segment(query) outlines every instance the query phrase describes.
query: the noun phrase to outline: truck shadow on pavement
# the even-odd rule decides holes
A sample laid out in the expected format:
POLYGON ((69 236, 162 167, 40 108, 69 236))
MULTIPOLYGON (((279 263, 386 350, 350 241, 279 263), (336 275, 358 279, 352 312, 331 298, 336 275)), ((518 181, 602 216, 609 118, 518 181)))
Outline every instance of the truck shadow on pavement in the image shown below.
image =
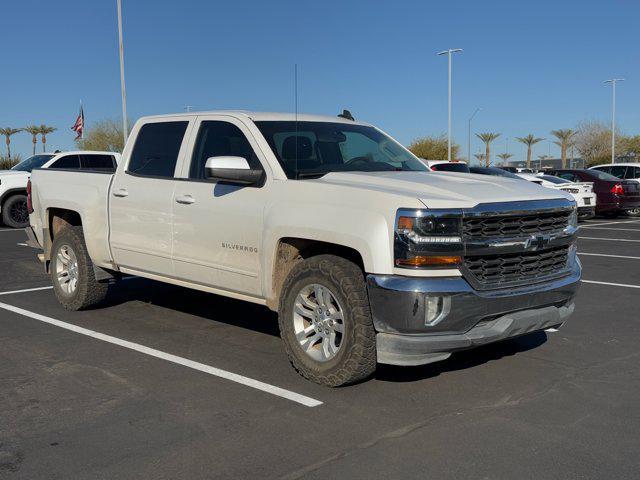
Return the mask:
POLYGON ((499 359, 537 348, 548 340, 547 335, 544 331, 530 333, 516 338, 454 353, 448 360, 420 366, 405 366, 379 365, 375 376, 377 380, 389 382, 411 382, 436 377, 443 373, 468 369, 499 359))
POLYGON ((269 335, 279 337, 279 329, 277 321, 277 315, 264 306, 200 291, 140 278, 132 278, 110 287, 107 299, 100 307, 107 307, 120 305, 132 301, 139 301, 213 321, 243 328, 269 335))
MULTIPOLYGON (((276 313, 263 306, 222 296, 140 278, 132 278, 122 282, 110 289, 108 297, 102 307, 117 306, 133 301, 140 301, 178 312, 196 316, 208 320, 238 327, 276 337, 280 336, 276 313)), ((379 364, 375 376, 377 380, 389 382, 411 382, 436 377, 444 373, 472 368, 486 363, 533 349, 547 342, 546 332, 535 332, 512 339, 455 353, 448 360, 420 366, 396 366, 379 364)))

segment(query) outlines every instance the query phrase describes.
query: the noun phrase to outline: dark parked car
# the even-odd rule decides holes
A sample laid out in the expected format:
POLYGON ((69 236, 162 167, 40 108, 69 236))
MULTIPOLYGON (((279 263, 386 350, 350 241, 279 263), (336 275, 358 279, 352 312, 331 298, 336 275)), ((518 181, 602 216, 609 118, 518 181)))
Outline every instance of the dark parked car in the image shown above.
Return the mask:
POLYGON ((473 173, 485 175, 498 176, 516 179, 523 180, 522 178, 515 174, 503 168, 491 167, 469 167, 470 173, 473 173))
POLYGON ((640 207, 640 184, 632 180, 623 180, 604 172, 598 170, 558 169, 552 169, 544 172, 548 174, 576 182, 593 182, 594 186, 593 190, 597 197, 596 204, 596 214, 602 214, 606 216, 614 217, 624 211, 628 211, 637 212, 640 207))

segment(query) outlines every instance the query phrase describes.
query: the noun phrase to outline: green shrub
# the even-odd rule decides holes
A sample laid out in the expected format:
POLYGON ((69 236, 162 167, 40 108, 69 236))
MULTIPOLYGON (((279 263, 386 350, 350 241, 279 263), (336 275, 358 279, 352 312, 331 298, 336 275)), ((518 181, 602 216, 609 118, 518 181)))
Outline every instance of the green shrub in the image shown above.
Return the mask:
POLYGON ((0 154, 0 170, 7 170, 9 169, 21 161, 22 161, 22 158, 20 154, 14 154, 10 159, 4 154, 0 154))

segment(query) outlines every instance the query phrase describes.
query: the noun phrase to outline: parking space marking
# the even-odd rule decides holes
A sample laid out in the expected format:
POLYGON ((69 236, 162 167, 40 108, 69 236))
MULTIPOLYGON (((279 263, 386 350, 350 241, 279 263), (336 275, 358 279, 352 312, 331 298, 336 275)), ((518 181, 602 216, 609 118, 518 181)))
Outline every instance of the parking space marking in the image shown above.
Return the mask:
MULTIPOLYGON (((591 225, 579 225, 582 227, 586 228, 590 228, 593 226, 609 225, 613 225, 631 223, 636 223, 640 222, 640 220, 630 220, 626 221, 620 221, 608 222, 594 223, 591 225)), ((595 221, 587 220, 585 221, 590 223, 595 221)))
POLYGON ((640 289, 640 285, 621 284, 619 283, 606 282, 587 280, 582 279, 581 282, 583 283, 598 284, 603 285, 614 286, 630 288, 635 288, 640 289))
POLYGON ((7 228, 5 229, 0 229, 0 232, 19 232, 24 233, 24 229, 17 229, 7 228))
POLYGON ((634 239, 621 239, 611 238, 591 237, 577 237, 580 239, 594 240, 611 241, 632 242, 640 242, 640 240, 634 239))
POLYGON ((0 308, 9 311, 55 326, 132 350, 157 358, 237 383, 283 398, 308 407, 315 407, 323 404, 323 402, 282 388, 247 377, 194 361, 142 345, 81 327, 1 302, 0 308))
POLYGON ((29 246, 25 243, 18 243, 15 245, 19 246, 23 246, 25 247, 29 246))
POLYGON ((633 231, 640 232, 640 229, 626 228, 616 228, 606 227, 592 226, 584 227, 596 230, 611 230, 615 231, 626 232, 633 231))
POLYGON ((633 259, 640 260, 640 257, 620 255, 606 254, 590 253, 578 252, 578 255, 585 256, 594 256, 609 257, 614 258, 633 259))
POLYGON ((46 286, 42 287, 30 288, 18 290, 0 292, 0 295, 5 295, 16 294, 20 293, 36 291, 52 289, 54 287, 52 286, 46 286))

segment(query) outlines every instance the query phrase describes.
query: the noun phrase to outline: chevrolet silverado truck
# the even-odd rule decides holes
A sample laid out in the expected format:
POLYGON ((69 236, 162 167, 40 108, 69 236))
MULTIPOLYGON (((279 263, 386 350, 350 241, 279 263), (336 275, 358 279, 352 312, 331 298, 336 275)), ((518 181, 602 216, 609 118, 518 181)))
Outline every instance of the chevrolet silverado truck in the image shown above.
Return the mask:
POLYGON ((338 387, 372 376, 377 364, 420 365, 447 359, 453 352, 557 326, 571 315, 582 269, 576 254, 577 215, 575 202, 568 193, 513 179, 452 172, 431 172, 419 159, 381 130, 363 122, 324 116, 224 111, 145 117, 132 130, 115 173, 35 169, 31 178, 29 244, 39 248, 59 302, 72 311, 97 305, 106 297, 108 285, 125 276, 134 275, 264 305, 278 314, 281 337, 291 364, 302 376, 321 384, 338 387))
POLYGON ((27 186, 31 172, 34 168, 75 169, 97 169, 114 171, 120 154, 111 152, 85 151, 72 151, 68 152, 45 153, 34 155, 17 164, 8 170, 0 170, 0 210, 4 225, 14 228, 26 228, 29 224, 29 215, 27 205, 27 186))

